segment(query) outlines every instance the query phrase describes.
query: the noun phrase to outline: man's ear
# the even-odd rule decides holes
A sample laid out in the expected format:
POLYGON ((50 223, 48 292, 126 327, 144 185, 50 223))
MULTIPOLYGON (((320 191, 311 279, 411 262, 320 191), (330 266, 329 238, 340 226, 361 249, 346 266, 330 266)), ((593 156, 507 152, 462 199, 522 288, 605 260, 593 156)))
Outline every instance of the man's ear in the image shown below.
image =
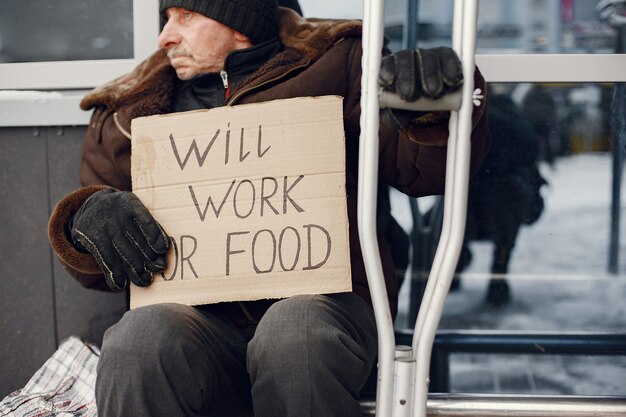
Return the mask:
POLYGON ((243 44, 247 44, 252 45, 252 43, 250 41, 249 37, 240 32, 236 31, 234 31, 234 36, 236 41, 243 44))

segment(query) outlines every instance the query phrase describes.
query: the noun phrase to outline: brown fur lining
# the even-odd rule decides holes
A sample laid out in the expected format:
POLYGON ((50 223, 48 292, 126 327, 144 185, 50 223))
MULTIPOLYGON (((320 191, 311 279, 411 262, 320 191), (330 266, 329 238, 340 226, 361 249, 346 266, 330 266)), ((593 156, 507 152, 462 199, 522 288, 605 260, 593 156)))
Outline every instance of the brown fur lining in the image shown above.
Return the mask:
POLYGON ((292 10, 287 8, 280 8, 280 17, 281 27, 280 34, 281 40, 286 47, 293 48, 300 51, 313 60, 317 60, 337 42, 346 37, 355 36, 361 36, 362 30, 362 22, 357 20, 319 19, 313 18, 305 19, 292 10))
POLYGON ((89 186, 80 188, 63 198, 56 206, 53 211, 48 224, 48 237, 52 248, 63 263, 80 273, 87 274, 101 274, 101 270, 93 256, 78 251, 73 245, 66 235, 65 229, 72 217, 78 210, 84 201, 95 192, 110 187, 102 186, 89 186))
POLYGON ((172 94, 172 83, 168 81, 173 77, 173 70, 164 50, 160 50, 139 65, 131 72, 94 89, 83 98, 80 104, 81 109, 88 110, 98 105, 103 105, 113 110, 132 103, 133 107, 129 112, 129 120, 140 115, 155 114, 168 112, 170 108, 164 107, 164 103, 170 103, 172 94))

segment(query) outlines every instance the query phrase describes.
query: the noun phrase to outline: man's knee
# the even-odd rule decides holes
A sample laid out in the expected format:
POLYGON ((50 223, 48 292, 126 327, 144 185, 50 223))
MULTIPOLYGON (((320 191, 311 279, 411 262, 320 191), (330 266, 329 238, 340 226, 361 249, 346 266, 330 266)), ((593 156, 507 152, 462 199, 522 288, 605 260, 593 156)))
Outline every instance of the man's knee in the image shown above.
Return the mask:
POLYGON ((280 410, 291 409, 302 415, 356 415, 360 412, 356 399, 370 372, 376 354, 376 330, 371 307, 363 300, 352 294, 338 294, 331 296, 298 296, 275 303, 262 318, 248 347, 248 370, 252 384, 252 397, 259 415, 278 415, 280 410))
POLYGON ((137 308, 125 313, 121 320, 105 332, 102 348, 102 356, 106 359, 113 359, 119 355, 138 355, 146 359, 152 354, 159 356, 165 354, 164 350, 171 349, 174 341, 179 342, 184 342, 185 334, 185 323, 195 314, 192 307, 175 304, 159 304, 137 308))
POLYGON ((310 296, 297 296, 276 303, 267 311, 258 325, 253 338, 248 347, 248 354, 254 358, 274 354, 279 357, 292 351, 298 351, 306 342, 305 338, 307 333, 306 328, 306 318, 308 314, 306 311, 311 298, 310 296))
POLYGON ((248 348, 248 363, 250 370, 253 374, 258 366, 275 366, 279 363, 283 366, 288 364, 296 369, 300 366, 308 366, 311 362, 321 365, 320 361, 331 366, 334 357, 341 361, 348 359, 361 359, 367 369, 371 357, 375 356, 375 325, 368 306, 353 294, 343 294, 330 297, 322 295, 307 295, 297 296, 275 303, 263 317, 248 348))

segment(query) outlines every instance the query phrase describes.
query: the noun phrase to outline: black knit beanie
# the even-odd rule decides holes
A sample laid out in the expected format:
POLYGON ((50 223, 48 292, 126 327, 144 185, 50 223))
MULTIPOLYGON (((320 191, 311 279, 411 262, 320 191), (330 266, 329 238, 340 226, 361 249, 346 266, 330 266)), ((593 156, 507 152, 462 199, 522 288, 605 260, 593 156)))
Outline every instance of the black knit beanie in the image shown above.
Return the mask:
POLYGON ((279 21, 277 4, 276 0, 160 0, 160 13, 163 17, 167 8, 174 7, 181 7, 202 14, 223 24, 249 37, 253 44, 259 44, 278 36, 279 21))

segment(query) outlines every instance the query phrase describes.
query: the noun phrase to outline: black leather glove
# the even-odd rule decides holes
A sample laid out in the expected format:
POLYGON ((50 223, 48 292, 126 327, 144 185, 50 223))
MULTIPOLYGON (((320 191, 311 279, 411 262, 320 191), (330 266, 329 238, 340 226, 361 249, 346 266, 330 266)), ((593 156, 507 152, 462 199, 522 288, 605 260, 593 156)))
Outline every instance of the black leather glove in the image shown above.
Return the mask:
POLYGON ((129 192, 104 189, 95 193, 86 200, 74 216, 70 225, 71 237, 76 248, 92 253, 103 272, 108 286, 115 291, 122 291, 126 286, 129 279, 138 286, 148 286, 152 281, 152 274, 164 270, 167 264, 166 252, 169 246, 169 238, 146 208, 135 195, 129 192))
POLYGON ((463 83, 463 75, 461 63, 455 52, 451 48, 443 47, 428 49, 417 49, 405 50, 383 57, 380 72, 379 83, 385 90, 397 93, 404 101, 414 101, 422 97, 433 99, 440 98, 448 92, 456 89, 463 83))

